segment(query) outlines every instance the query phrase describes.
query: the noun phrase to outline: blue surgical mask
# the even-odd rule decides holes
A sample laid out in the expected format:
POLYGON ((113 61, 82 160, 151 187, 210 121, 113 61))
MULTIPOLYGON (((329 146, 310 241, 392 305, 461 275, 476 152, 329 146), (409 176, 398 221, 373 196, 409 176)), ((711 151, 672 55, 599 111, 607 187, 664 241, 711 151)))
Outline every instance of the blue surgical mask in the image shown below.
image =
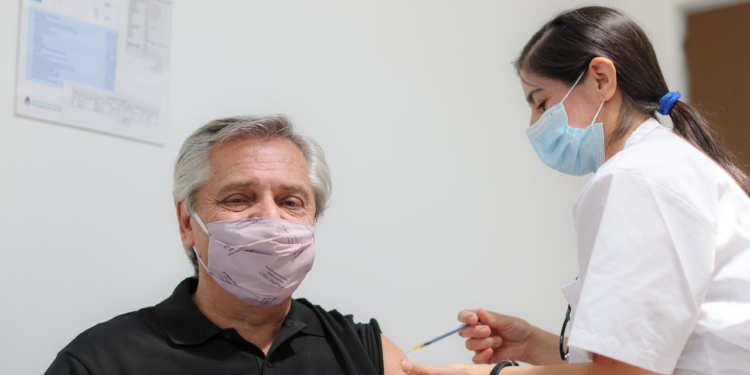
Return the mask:
POLYGON ((576 176, 580 176, 590 173, 595 173, 605 160, 605 143, 602 123, 594 123, 604 104, 603 100, 590 126, 584 129, 573 128, 569 126, 568 117, 563 103, 583 76, 582 72, 560 103, 545 111, 538 121, 525 131, 534 149, 542 161, 551 168, 563 173, 576 176))

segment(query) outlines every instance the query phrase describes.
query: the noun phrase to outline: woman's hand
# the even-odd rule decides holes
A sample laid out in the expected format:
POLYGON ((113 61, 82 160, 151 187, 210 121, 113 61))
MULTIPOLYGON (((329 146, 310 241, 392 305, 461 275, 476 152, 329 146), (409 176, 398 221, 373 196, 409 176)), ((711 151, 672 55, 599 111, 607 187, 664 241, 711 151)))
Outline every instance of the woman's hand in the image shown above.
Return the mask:
POLYGON ((488 375, 494 366, 492 365, 481 365, 459 364, 455 364, 434 366, 430 366, 408 361, 402 361, 402 368, 405 373, 409 375, 488 375))
POLYGON ((503 360, 510 359, 536 365, 564 363, 559 356, 556 344, 558 337, 550 333, 542 331, 519 318, 486 311, 482 309, 477 310, 465 310, 459 313, 459 320, 464 323, 474 325, 460 332, 460 336, 466 338, 466 348, 475 352, 473 362, 478 364, 491 363, 497 363, 503 360))
MULTIPOLYGON (((593 363, 563 364, 544 366, 506 367, 501 370, 501 375, 517 375, 521 374, 530 375, 659 375, 659 374, 601 356, 595 356, 593 363)), ((407 375, 488 375, 493 368, 493 365, 479 365, 457 364, 430 366, 407 361, 402 361, 402 368, 407 375)))

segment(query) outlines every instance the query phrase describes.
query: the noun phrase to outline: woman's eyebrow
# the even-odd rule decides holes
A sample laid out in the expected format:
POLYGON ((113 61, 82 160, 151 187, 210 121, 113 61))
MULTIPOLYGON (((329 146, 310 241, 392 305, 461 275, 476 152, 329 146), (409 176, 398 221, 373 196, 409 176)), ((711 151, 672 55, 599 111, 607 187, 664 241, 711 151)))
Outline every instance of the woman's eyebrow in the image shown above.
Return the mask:
POLYGON ((533 103, 533 95, 543 90, 542 88, 538 88, 538 89, 533 90, 527 95, 526 100, 529 103, 533 103))

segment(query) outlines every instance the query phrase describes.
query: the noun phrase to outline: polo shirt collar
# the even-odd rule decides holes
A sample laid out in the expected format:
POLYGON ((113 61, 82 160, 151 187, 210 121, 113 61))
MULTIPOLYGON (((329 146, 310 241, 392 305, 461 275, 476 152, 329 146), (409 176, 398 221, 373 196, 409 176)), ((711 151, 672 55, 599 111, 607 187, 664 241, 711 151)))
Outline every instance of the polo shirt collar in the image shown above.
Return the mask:
POLYGON ((212 323, 197 307, 191 297, 197 288, 198 282, 197 278, 190 277, 182 281, 176 288, 171 296, 159 304, 155 306, 156 313, 161 327, 173 343, 180 345, 196 345, 202 343, 211 337, 222 331, 219 327, 212 323))
MULTIPOLYGON (((198 282, 197 278, 190 277, 182 281, 176 288, 171 296, 159 304, 155 308, 160 325, 172 342, 178 345, 199 345, 223 330, 210 321, 197 307, 191 297, 196 290, 198 282)), ((284 323, 275 340, 273 346, 280 344, 300 332, 306 334, 318 336, 325 336, 323 328, 320 321, 314 312, 309 302, 302 300, 304 304, 292 299, 291 306, 284 323)))
POLYGON ((320 320, 313 310, 310 303, 306 299, 296 300, 293 299, 290 310, 286 318, 285 327, 287 323, 292 326, 297 326, 301 327, 300 331, 306 334, 318 336, 326 336, 320 320))

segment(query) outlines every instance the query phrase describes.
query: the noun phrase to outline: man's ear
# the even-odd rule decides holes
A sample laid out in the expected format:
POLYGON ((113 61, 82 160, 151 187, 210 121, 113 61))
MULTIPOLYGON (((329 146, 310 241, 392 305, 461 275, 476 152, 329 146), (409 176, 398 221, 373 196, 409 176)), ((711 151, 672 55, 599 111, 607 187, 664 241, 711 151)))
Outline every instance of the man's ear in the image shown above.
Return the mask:
POLYGON ((590 62, 588 74, 595 79, 593 81, 596 85, 597 95, 605 101, 610 100, 615 94, 617 87, 617 73, 615 65, 610 59, 602 57, 596 57, 590 62))
POLYGON ((176 211, 178 220, 181 239, 182 243, 187 247, 191 247, 195 246, 195 240, 193 235, 193 231, 192 227, 191 222, 192 217, 187 208, 184 201, 178 201, 176 204, 176 211))

